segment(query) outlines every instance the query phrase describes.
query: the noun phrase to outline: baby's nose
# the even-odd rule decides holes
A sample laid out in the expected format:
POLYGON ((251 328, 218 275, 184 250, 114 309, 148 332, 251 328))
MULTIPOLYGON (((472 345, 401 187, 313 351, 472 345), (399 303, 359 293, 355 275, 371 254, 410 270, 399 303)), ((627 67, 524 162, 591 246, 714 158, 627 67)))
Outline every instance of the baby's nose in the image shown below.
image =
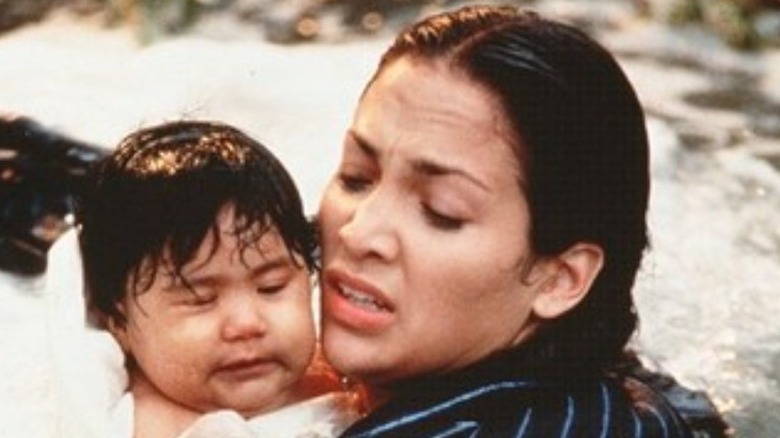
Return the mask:
POLYGON ((229 341, 242 340, 263 336, 266 330, 266 322, 263 315, 260 301, 255 294, 251 297, 233 300, 225 305, 226 308, 223 314, 223 327, 222 325, 223 338, 229 341))

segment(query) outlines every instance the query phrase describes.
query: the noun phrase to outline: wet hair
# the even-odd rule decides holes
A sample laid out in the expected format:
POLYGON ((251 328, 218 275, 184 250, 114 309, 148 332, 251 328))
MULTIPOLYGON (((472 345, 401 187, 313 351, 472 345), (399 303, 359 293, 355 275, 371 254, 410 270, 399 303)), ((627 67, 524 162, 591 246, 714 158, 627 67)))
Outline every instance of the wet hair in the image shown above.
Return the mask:
POLYGON ((263 234, 273 228, 278 231, 292 259, 312 271, 316 268, 315 252, 317 244, 311 224, 304 215, 300 196, 291 177, 274 155, 262 145, 237 129, 220 123, 199 121, 177 121, 139 130, 124 138, 114 152, 90 169, 86 190, 77 205, 76 213, 89 309, 92 317, 103 324, 110 320, 121 325, 127 323, 119 304, 127 292, 137 294, 147 291, 158 272, 187 283, 181 271, 197 254, 209 231, 215 237, 212 252, 216 251, 220 235, 216 221, 223 208, 232 207, 234 228, 229 232, 238 239, 240 252, 256 246, 263 234))
POLYGON ((373 82, 387 66, 402 57, 417 62, 441 62, 454 72, 462 74, 496 98, 515 138, 510 138, 520 171, 519 183, 529 205, 531 219, 530 242, 535 257, 556 256, 580 241, 599 245, 605 253, 605 263, 588 294, 578 306, 556 320, 546 322, 527 347, 544 373, 597 372, 620 357, 638 322, 631 291, 647 242, 646 214, 649 192, 648 143, 643 112, 632 86, 611 54, 593 39, 573 26, 542 18, 534 12, 503 6, 473 6, 431 17, 404 30, 382 57, 373 82))

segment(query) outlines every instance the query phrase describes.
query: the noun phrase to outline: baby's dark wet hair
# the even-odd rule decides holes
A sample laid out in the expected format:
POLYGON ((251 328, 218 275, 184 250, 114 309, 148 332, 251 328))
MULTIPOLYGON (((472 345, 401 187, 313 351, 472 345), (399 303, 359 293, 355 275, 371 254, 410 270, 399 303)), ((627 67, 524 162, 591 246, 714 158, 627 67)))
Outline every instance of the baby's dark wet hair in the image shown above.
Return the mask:
POLYGON ((240 251, 256 246, 264 233, 273 228, 277 229, 293 260, 312 271, 316 268, 316 239, 310 222, 304 214, 301 198, 293 180, 279 160, 261 144, 235 128, 221 123, 200 121, 177 121, 139 130, 122 140, 116 150, 90 170, 87 187, 77 206, 77 219, 90 314, 103 324, 110 320, 121 325, 127 322, 119 305, 126 293, 141 293, 148 289, 159 270, 183 281, 182 270, 197 254, 200 246, 209 232, 214 233, 215 251, 220 237, 216 225, 218 214, 226 207, 232 207, 234 229, 229 231, 238 239, 240 251))

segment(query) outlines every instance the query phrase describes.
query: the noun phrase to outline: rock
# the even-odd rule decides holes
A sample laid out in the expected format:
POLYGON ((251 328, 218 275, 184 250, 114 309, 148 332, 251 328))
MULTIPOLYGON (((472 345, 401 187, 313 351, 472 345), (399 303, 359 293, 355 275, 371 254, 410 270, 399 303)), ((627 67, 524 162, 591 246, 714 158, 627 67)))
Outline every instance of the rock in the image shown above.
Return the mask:
POLYGON ((106 154, 105 149, 75 140, 48 129, 28 118, 9 115, 0 115, 0 269, 20 275, 37 275, 44 272, 46 264, 46 252, 51 245, 71 224, 74 199, 83 183, 83 178, 88 166, 106 154))
POLYGON ((767 12, 780 9, 780 3, 775 0, 634 0, 637 9, 644 14, 674 25, 697 23, 717 35, 731 46, 738 49, 755 49, 768 41, 780 39, 780 33, 767 12))
POLYGON ((38 21, 45 17, 47 13, 54 4, 56 0, 0 0, 0 32, 7 31, 28 23, 38 21))
POLYGON ((759 38, 766 44, 777 47, 780 46, 780 11, 766 11, 756 15, 754 27, 759 38))

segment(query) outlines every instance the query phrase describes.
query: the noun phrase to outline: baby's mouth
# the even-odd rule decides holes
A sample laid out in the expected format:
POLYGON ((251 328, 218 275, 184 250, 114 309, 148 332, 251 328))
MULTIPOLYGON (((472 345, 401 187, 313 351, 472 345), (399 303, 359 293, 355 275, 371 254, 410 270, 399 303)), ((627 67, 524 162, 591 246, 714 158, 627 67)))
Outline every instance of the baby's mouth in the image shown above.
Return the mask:
POLYGON ((217 370, 218 373, 232 380, 250 380, 259 378, 267 375, 273 372, 277 365, 273 361, 260 358, 246 359, 231 361, 220 366, 217 370))

